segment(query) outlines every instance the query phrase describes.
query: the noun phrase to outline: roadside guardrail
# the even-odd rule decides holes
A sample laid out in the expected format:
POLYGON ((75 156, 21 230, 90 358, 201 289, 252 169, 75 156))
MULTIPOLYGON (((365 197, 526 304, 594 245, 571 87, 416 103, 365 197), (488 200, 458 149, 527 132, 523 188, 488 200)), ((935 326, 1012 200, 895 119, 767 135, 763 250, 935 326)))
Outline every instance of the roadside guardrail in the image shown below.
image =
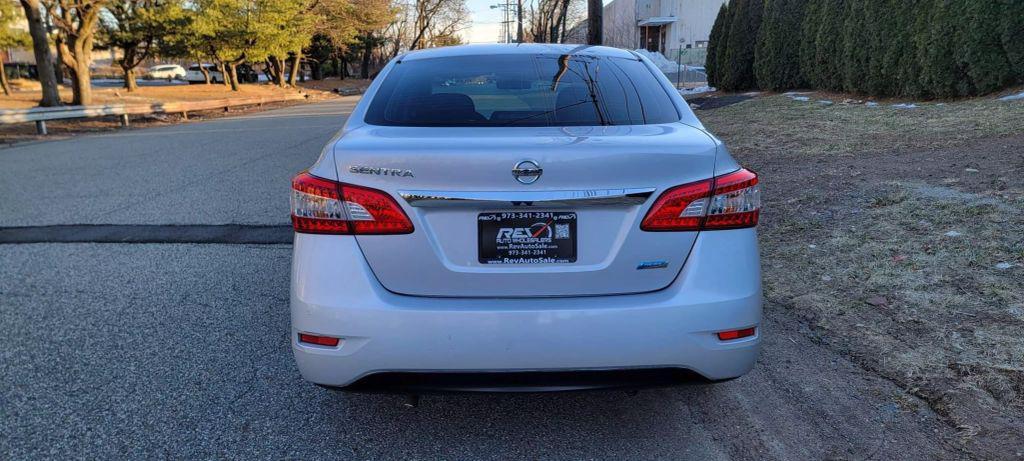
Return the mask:
POLYGON ((306 94, 296 93, 270 97, 256 97, 225 99, 138 104, 44 107, 22 109, 0 110, 0 124, 35 122, 38 135, 47 135, 46 121, 111 116, 118 116, 122 126, 128 126, 130 115, 167 114, 181 113, 187 121, 189 112, 222 109, 226 110, 232 107, 247 106, 306 99, 306 94))

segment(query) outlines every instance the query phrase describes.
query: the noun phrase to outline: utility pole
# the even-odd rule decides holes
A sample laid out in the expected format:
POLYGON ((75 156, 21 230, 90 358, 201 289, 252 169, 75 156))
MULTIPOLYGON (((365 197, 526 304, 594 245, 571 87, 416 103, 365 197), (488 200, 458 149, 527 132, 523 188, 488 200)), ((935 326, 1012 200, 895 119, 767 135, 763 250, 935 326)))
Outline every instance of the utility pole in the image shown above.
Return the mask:
POLYGON ((522 18, 523 14, 523 0, 517 0, 516 23, 517 21, 517 43, 523 43, 523 22, 522 18))
POLYGON ((587 44, 592 45, 601 45, 603 41, 602 24, 603 26, 603 4, 602 0, 587 0, 588 9, 587 36, 587 44))
POLYGON ((516 9, 516 4, 512 4, 512 0, 502 0, 502 3, 490 5, 490 9, 500 9, 502 14, 502 20, 500 24, 499 36, 498 43, 512 43, 513 41, 511 24, 514 22, 511 16, 516 16, 516 20, 519 24, 517 39, 518 43, 522 41, 521 4, 519 4, 519 10, 516 9))

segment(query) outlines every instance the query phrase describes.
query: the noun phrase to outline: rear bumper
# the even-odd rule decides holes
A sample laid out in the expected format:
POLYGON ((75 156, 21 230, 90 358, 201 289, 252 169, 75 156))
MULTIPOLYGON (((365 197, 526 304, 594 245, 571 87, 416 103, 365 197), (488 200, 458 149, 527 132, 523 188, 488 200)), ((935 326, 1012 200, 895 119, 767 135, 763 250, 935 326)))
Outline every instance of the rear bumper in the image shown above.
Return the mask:
MULTIPOLYGON (((650 370, 659 369, 692 371, 711 381, 737 377, 752 369, 759 349, 761 329, 752 337, 722 342, 715 332, 761 325, 761 285, 755 229, 701 232, 679 277, 667 289, 645 294, 591 297, 508 299, 427 298, 398 295, 385 290, 375 278, 352 237, 295 234, 291 295, 292 347, 301 374, 310 382, 333 387, 362 386, 384 377, 423 378, 441 376, 443 381, 474 376, 474 384, 457 390, 501 390, 500 379, 491 387, 485 378, 496 372, 515 373, 650 370), (299 332, 341 337, 339 347, 312 346, 297 341, 299 332)), ((516 386, 520 389, 555 390, 600 387, 557 384, 552 386, 516 386)), ((643 372, 630 379, 630 387, 642 384, 643 372)), ((545 373, 538 377, 557 376, 545 373)))

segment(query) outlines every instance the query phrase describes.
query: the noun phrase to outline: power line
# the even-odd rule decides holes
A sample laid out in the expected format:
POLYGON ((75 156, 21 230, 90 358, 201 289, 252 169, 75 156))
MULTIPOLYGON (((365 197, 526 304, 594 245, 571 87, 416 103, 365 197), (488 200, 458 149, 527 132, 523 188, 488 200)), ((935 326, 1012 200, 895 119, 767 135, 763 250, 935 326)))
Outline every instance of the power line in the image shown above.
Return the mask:
POLYGON ((510 0, 505 0, 501 3, 489 6, 492 9, 500 9, 503 18, 500 22, 500 27, 498 41, 500 43, 513 43, 519 39, 513 36, 513 24, 515 24, 522 18, 518 18, 517 9, 517 4, 510 0))

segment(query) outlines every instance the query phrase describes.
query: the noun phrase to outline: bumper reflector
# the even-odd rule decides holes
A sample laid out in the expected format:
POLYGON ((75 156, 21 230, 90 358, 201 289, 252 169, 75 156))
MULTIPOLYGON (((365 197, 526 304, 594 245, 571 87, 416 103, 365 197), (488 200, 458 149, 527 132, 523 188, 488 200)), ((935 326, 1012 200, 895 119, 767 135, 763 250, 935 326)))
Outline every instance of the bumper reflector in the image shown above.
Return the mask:
POLYGON ((717 334, 718 338, 722 341, 734 340, 751 336, 755 335, 755 328, 751 327, 746 329, 734 330, 719 332, 717 334))
POLYGON ((339 338, 299 333, 299 342, 323 346, 334 347, 338 345, 340 340, 339 338))

